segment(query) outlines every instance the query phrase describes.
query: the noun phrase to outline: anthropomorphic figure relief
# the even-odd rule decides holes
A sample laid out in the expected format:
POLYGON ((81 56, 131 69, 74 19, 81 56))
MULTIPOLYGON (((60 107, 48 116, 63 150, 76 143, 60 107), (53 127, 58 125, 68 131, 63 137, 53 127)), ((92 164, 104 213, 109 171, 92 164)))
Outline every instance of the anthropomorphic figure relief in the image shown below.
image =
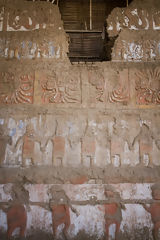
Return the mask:
POLYGON ((8 224, 7 233, 7 239, 11 239, 13 233, 16 228, 18 228, 20 229, 20 233, 19 234, 22 239, 25 235, 25 233, 27 222, 27 214, 26 209, 29 210, 30 210, 29 203, 29 194, 28 192, 21 183, 16 183, 11 186, 13 187, 9 187, 6 185, 4 185, 4 192, 11 195, 11 200, 7 203, 8 207, 3 209, 6 212, 7 216, 7 226, 8 224))
POLYGON ((79 214, 76 210, 71 204, 71 202, 69 198, 61 187, 57 185, 53 186, 52 186, 48 193, 50 196, 51 197, 49 205, 52 212, 52 220, 53 234, 55 239, 57 235, 57 229, 59 225, 64 224, 63 233, 64 236, 67 240, 68 238, 68 230, 70 226, 70 208, 76 215, 80 215, 79 214))
POLYGON ((51 74, 44 74, 41 78, 42 98, 41 96, 43 104, 44 103, 78 103, 81 101, 80 90, 80 79, 74 72, 74 76, 70 76, 66 71, 66 75, 65 77, 61 74, 62 75, 58 75, 54 72, 49 73, 51 74))
POLYGON ((32 125, 30 124, 26 126, 26 130, 25 134, 18 139, 15 146, 15 148, 16 150, 20 143, 22 144, 22 166, 25 167, 26 165, 26 159, 30 159, 31 160, 31 164, 34 165, 34 150, 35 142, 38 142, 41 146, 41 143, 37 137, 35 133, 35 131, 32 125))
POLYGON ((52 136, 48 137, 48 138, 42 150, 44 151, 46 147, 47 146, 49 141, 52 143, 52 164, 55 166, 63 166, 64 162, 65 150, 65 146, 66 142, 64 134, 65 128, 65 124, 64 122, 60 120, 61 121, 56 120, 55 123, 55 128, 53 133, 52 136))
POLYGON ((111 202, 104 205, 105 217, 105 224, 106 236, 106 240, 109 240, 109 227, 113 224, 117 225, 116 226, 115 233, 115 240, 118 240, 119 230, 120 232, 120 227, 122 219, 122 213, 121 209, 124 209, 125 211, 125 206, 123 206, 120 202, 120 197, 118 193, 113 190, 112 186, 106 186, 105 189, 105 193, 104 191, 106 198, 111 202))
MULTIPOLYGON (((144 210, 148 211, 151 215, 152 221, 154 225, 153 230, 153 239, 155 240, 159 240, 160 221, 160 204, 159 202, 153 202, 153 203, 149 205, 151 206, 145 205, 142 206, 146 209, 144 210)), ((158 184, 156 184, 152 186, 152 192, 153 200, 154 200, 157 201, 156 200, 160 201, 160 185, 158 184)))
POLYGON ((125 143, 127 143, 128 148, 131 149, 131 144, 128 138, 128 133, 129 129, 128 122, 127 122, 123 120, 120 121, 116 119, 114 121, 113 129, 113 133, 111 136, 111 162, 114 166, 118 167, 121 166, 123 157, 124 157, 124 153, 125 143))
POLYGON ((95 156, 96 146, 95 127, 95 123, 90 123, 88 122, 86 126, 86 129, 83 137, 82 138, 82 164, 88 166, 93 166, 95 162, 95 156))
POLYGON ((7 145, 7 144, 11 145, 12 143, 12 137, 6 134, 1 124, 0 127, 0 165, 2 164, 5 158, 5 153, 7 145))
POLYGON ((152 155, 153 145, 153 136, 149 128, 146 124, 143 123, 141 127, 141 129, 139 133, 134 140, 132 145, 134 146, 136 141, 138 141, 139 145, 139 160, 141 165, 144 165, 144 161, 146 157, 147 158, 149 167, 153 167, 152 155))

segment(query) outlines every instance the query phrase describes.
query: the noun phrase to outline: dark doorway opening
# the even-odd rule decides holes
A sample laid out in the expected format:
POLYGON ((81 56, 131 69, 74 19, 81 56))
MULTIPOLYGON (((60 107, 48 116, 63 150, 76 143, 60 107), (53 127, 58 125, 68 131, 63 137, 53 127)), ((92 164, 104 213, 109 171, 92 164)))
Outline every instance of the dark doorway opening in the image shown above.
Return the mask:
POLYGON ((64 22, 64 28, 70 39, 69 48, 69 52, 68 56, 72 62, 76 61, 111 61, 111 50, 114 44, 115 38, 109 38, 106 31, 106 21, 107 17, 115 7, 127 7, 127 4, 130 4, 132 0, 59 0, 59 6, 63 22, 64 22))

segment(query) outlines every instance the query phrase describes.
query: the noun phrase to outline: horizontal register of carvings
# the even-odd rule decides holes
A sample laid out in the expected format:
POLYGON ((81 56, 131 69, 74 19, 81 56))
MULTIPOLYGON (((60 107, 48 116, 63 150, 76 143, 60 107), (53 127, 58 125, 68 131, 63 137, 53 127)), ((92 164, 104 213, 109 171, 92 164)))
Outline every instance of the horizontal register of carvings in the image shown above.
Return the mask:
POLYGON ((120 236, 126 239, 125 236, 134 236, 135 230, 137 239, 144 239, 143 237, 150 239, 154 236, 156 240, 158 240, 158 233, 160 221, 158 217, 160 212, 160 207, 159 203, 160 199, 160 185, 158 184, 145 183, 141 184, 131 184, 127 183, 121 184, 98 184, 94 185, 84 184, 75 185, 65 184, 24 184, 22 180, 17 183, 0 185, 1 200, 0 205, 1 212, 0 219, 0 226, 7 238, 13 238, 16 227, 21 229, 17 234, 24 238, 30 234, 31 229, 39 231, 43 229, 47 234, 47 236, 51 236, 55 238, 61 239, 62 236, 66 236, 70 239, 78 239, 77 236, 79 232, 85 231, 85 236, 98 236, 98 239, 104 239, 104 235, 107 240, 112 232, 112 240, 116 240, 120 236), (113 223, 115 226, 115 232, 111 228, 113 223), (74 225, 77 221, 76 232, 74 225), (4 223, 4 218, 8 220, 4 223))
POLYGON ((0 126, 0 146, 3 150, 0 155, 1 159, 0 160, 1 166, 24 166, 22 167, 41 165, 67 166, 74 162, 74 165, 79 166, 81 165, 87 167, 94 166, 104 166, 109 165, 119 167, 123 165, 134 166, 138 164, 142 166, 155 167, 160 165, 159 159, 160 149, 160 133, 158 129, 159 119, 154 117, 149 120, 141 120, 139 115, 139 119, 135 119, 134 115, 127 115, 120 119, 116 118, 114 116, 99 120, 88 120, 83 117, 76 120, 72 117, 66 118, 63 120, 57 117, 47 115, 41 116, 30 119, 20 120, 11 119, 3 121, 7 127, 6 129, 3 123, 0 126))
POLYGON ((112 55, 112 60, 115 61, 124 61, 133 62, 131 61, 144 62, 149 61, 160 60, 160 41, 152 40, 131 40, 125 40, 117 39, 113 48, 112 55))
POLYGON ((1 58, 14 59, 37 59, 41 58, 48 59, 53 58, 58 59, 62 57, 62 47, 61 42, 57 43, 57 40, 50 41, 49 39, 48 43, 46 40, 40 41, 38 40, 37 42, 33 40, 34 41, 28 40, 20 41, 16 39, 13 39, 15 40, 1 38, 0 41, 0 56, 1 58))
POLYGON ((89 107, 93 104, 100 103, 102 108, 106 103, 110 107, 117 103, 129 106, 131 103, 135 107, 138 105, 160 105, 160 67, 154 67, 140 70, 135 68, 131 69, 125 69, 117 71, 114 70, 109 72, 102 73, 100 68, 93 75, 94 71, 88 71, 88 79, 84 79, 79 68, 69 67, 63 66, 63 71, 58 70, 48 71, 37 71, 32 73, 18 74, 18 76, 10 71, 0 72, 0 104, 11 104, 24 103, 47 104, 51 103, 58 104, 85 104, 85 107, 89 107), (82 97, 87 92, 87 99, 84 101, 82 97), (112 77, 114 81, 109 80, 112 77), (132 94, 130 90, 132 87, 132 94))
POLYGON ((151 29, 156 30, 160 30, 160 10, 154 9, 154 12, 152 8, 149 12, 149 10, 143 9, 143 2, 142 4, 142 8, 137 9, 135 8, 130 8, 130 7, 123 9, 125 8, 116 8, 112 11, 107 20, 107 30, 109 34, 109 36, 116 36, 122 29, 137 30, 147 30, 151 29))
MULTIPOLYGON (((5 7, 5 14, 7 17, 7 27, 3 30, 10 31, 31 31, 39 29, 47 29, 51 27, 53 28, 51 29, 57 29, 62 30, 62 23, 59 11, 58 6, 51 4, 47 3, 43 3, 41 2, 37 7, 37 4, 35 3, 24 2, 23 4, 15 3, 15 5, 9 5, 5 7)), ((3 22, 4 8, 3 5, 0 9, 0 31, 2 31, 3 27, 3 22)))

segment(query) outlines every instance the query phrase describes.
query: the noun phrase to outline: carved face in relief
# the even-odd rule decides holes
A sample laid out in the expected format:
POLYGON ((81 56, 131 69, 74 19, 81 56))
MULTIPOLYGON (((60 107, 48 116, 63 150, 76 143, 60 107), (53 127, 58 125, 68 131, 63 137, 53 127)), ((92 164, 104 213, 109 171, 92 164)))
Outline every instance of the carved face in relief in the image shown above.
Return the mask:
POLYGON ((51 74, 47 76, 47 78, 45 84, 43 85, 46 90, 50 91, 54 91, 55 88, 56 90, 56 75, 54 72, 51 76, 51 74))

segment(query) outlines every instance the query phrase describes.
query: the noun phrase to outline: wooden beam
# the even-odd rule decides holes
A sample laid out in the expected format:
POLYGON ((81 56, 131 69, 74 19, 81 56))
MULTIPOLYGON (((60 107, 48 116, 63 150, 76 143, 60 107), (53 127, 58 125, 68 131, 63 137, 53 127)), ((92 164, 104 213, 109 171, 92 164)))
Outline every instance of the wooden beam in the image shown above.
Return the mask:
POLYGON ((92 30, 92 0, 90 0, 90 30, 92 30))
POLYGON ((129 3, 128 5, 128 0, 126 0, 127 6, 128 7, 129 3))

